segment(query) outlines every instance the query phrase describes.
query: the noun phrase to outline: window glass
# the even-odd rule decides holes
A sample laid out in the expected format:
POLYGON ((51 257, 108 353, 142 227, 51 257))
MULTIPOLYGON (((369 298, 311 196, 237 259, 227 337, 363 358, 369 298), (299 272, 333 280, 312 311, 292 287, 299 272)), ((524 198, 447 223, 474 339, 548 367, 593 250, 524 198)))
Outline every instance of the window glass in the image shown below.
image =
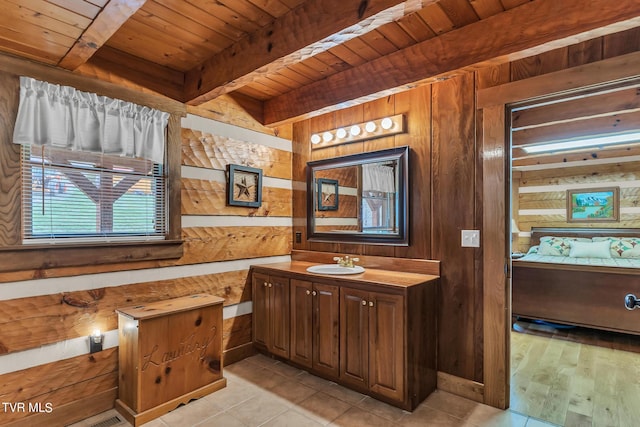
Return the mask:
POLYGON ((23 145, 22 150, 22 168, 23 198, 22 202, 23 238, 25 243, 55 240, 61 243, 76 240, 101 241, 126 240, 147 240, 164 238, 167 232, 164 166, 145 159, 137 159, 23 145))

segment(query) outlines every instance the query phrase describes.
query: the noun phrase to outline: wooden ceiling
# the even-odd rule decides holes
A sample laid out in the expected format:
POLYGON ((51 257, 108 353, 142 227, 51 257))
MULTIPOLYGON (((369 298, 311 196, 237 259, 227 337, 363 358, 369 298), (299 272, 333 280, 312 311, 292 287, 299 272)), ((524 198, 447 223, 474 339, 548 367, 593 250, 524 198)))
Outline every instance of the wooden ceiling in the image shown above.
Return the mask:
POLYGON ((191 105, 207 106, 207 102, 227 94, 248 108, 259 121, 267 125, 275 125, 361 102, 423 83, 446 78, 460 70, 509 61, 640 25, 640 8, 634 0, 448 0, 54 0, 5 0, 0 18, 0 51, 124 85, 144 88, 191 105))

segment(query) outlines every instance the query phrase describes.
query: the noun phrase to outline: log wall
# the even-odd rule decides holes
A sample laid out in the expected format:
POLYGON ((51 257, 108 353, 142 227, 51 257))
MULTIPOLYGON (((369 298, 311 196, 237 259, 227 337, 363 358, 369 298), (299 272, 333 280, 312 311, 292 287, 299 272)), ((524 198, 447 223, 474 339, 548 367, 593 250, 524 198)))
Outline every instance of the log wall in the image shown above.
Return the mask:
POLYGON ((517 241, 518 249, 525 253, 530 246, 530 227, 557 227, 640 228, 640 163, 635 161, 589 166, 566 167, 559 169, 520 172, 514 180, 517 185, 518 208, 514 215, 520 231, 517 241), (616 222, 599 222, 583 223, 567 222, 566 205, 567 190, 574 189, 614 187, 620 188, 620 220, 616 222))
MULTIPOLYGON (((0 275, 0 402, 25 403, 26 411, 6 411, 0 406, 0 425, 14 422, 24 425, 64 425, 111 408, 117 393, 117 373, 118 365, 116 308, 198 293, 207 293, 225 298, 224 309, 223 347, 227 364, 251 353, 251 289, 247 276, 250 264, 289 260, 292 244, 291 141, 261 130, 257 125, 249 129, 196 115, 200 110, 189 109, 192 113, 182 119, 181 214, 184 255, 179 259, 16 271, 0 275), (263 199, 260 208, 226 206, 226 167, 230 163, 263 168, 263 199), (105 333, 105 350, 90 355, 87 337, 96 327, 105 333), (40 406, 44 411, 37 413, 29 410, 29 403, 40 406), (51 404, 52 411, 47 414, 45 404, 51 404)), ((16 87, 0 84, 0 122, 4 124, 0 143, 7 149, 17 148, 9 142, 17 108, 16 87)), ((2 163, 3 173, 18 174, 17 168, 2 163)), ((0 215, 15 211, 15 206, 2 205, 0 215)), ((0 74, 0 81, 17 82, 14 76, 0 74)))

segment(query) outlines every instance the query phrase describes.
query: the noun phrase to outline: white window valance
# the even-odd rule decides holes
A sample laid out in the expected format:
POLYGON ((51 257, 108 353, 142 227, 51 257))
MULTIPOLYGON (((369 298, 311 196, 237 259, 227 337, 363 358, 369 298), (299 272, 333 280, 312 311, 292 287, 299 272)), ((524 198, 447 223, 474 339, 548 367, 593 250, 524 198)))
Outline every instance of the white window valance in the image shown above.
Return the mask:
POLYGON ((160 164, 164 162, 165 142, 165 130, 167 125, 169 114, 158 110, 124 101, 77 90, 71 87, 52 84, 27 77, 20 77, 20 100, 13 139, 14 143, 58 148, 119 156, 145 158, 160 164))
POLYGON ((362 168, 363 191, 371 191, 387 193, 395 193, 395 177, 394 168, 378 164, 364 164, 362 168))

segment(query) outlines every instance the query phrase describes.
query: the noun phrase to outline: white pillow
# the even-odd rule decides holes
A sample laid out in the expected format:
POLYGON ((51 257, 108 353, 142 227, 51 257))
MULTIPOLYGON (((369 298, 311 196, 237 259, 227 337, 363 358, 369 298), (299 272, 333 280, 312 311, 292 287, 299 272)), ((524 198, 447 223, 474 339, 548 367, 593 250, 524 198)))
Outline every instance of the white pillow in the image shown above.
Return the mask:
POLYGON ((582 242, 574 241, 569 243, 571 247, 569 256, 576 258, 612 258, 610 250, 611 241, 607 240, 608 241, 592 242, 582 242))

